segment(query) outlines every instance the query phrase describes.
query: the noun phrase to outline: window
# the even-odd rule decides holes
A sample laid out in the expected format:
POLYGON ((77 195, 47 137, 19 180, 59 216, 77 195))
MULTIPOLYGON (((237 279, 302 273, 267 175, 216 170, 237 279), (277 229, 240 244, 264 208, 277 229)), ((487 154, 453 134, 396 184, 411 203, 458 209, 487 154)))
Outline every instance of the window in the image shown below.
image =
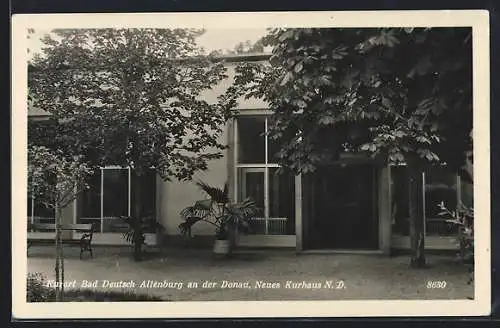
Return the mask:
POLYGON ((265 135, 267 122, 265 117, 240 117, 238 120, 238 163, 266 164, 266 144, 267 138, 265 135))
POLYGON ((461 181, 460 186, 460 198, 462 202, 465 206, 472 207, 473 207, 474 199, 474 194, 473 187, 472 183, 470 183, 465 181, 461 181))
POLYGON ((120 232, 127 227, 119 218, 123 216, 128 216, 131 214, 130 209, 130 169, 103 169, 102 172, 102 226, 103 232, 120 232))
POLYGON ((238 118, 235 125, 236 147, 236 179, 237 201, 248 197, 252 198, 261 210, 251 221, 251 233, 255 234, 278 235, 295 235, 295 179, 294 175, 281 169, 278 164, 272 162, 271 148, 276 149, 276 145, 272 145, 267 135, 268 118, 264 116, 244 116, 238 118))
MULTIPOLYGON (((422 177, 424 203, 423 201, 425 220, 425 231, 426 235, 436 235, 443 236, 454 235, 456 232, 456 227, 449 223, 445 222, 445 218, 438 215, 440 211, 438 204, 442 202, 450 209, 455 209, 461 199, 461 195, 464 188, 459 177, 445 168, 441 167, 431 167, 423 172, 422 177)), ((409 236, 409 188, 407 176, 407 171, 405 166, 395 166, 391 168, 391 184, 393 229, 394 232, 405 236, 409 236)))
MULTIPOLYGON (((92 223, 96 232, 122 232, 126 230, 128 226, 119 218, 122 216, 130 216, 133 212, 133 207, 136 203, 135 198, 132 194, 133 188, 131 181, 131 170, 128 168, 114 167, 105 167, 92 177, 89 182, 90 188, 80 195, 77 207, 78 212, 77 219, 77 223, 92 223)), ((146 173, 142 178, 141 184, 142 184, 140 204, 144 215, 155 215, 155 203, 156 186, 155 182, 156 174, 152 169, 146 173)))
POLYGON ((33 224, 55 224, 55 211, 53 208, 49 208, 44 204, 40 201, 35 198, 33 194, 31 196, 29 192, 27 195, 27 209, 28 227, 28 231, 33 231, 33 224))
POLYGON ((238 199, 242 200, 246 198, 250 198, 256 203, 259 208, 258 216, 265 216, 265 176, 265 168, 239 168, 239 189, 240 193, 238 199))
POLYGON ((40 223, 45 224, 55 224, 55 210, 51 208, 48 208, 43 204, 30 195, 28 195, 27 202, 28 231, 33 231, 32 226, 34 224, 40 223))
POLYGON ((279 173, 277 168, 268 168, 269 180, 269 187, 268 191, 269 201, 269 216, 272 218, 288 218, 284 221, 280 220, 274 220, 269 223, 269 230, 274 234, 278 234, 282 231, 284 231, 288 234, 295 234, 295 176, 289 172, 279 173))
POLYGON ((81 193, 79 196, 79 200, 77 204, 77 209, 78 213, 77 218, 77 223, 88 224, 93 224, 96 232, 101 232, 101 170, 99 172, 93 175, 88 182, 89 188, 81 193))
POLYGON ((130 185, 131 187, 131 211, 135 211, 133 206, 141 205, 141 212, 146 216, 156 216, 156 179, 157 175, 154 170, 150 170, 146 171, 141 181, 140 202, 136 202, 137 193, 134 192, 136 187, 132 180, 130 185))

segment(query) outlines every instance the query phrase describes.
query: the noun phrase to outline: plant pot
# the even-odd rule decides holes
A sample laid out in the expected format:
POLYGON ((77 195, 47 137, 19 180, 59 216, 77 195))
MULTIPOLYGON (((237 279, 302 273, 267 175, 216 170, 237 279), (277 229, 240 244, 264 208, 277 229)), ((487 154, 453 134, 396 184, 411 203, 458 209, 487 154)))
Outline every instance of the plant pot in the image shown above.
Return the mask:
POLYGON ((239 241, 240 234, 238 230, 236 229, 234 229, 231 233, 229 237, 231 247, 236 247, 238 245, 239 241))
POLYGON ((213 249, 213 253, 217 255, 225 255, 229 254, 230 248, 230 244, 229 240, 224 240, 216 239, 214 245, 213 249))
POLYGON ((149 246, 157 246, 157 233, 145 233, 145 244, 149 246))

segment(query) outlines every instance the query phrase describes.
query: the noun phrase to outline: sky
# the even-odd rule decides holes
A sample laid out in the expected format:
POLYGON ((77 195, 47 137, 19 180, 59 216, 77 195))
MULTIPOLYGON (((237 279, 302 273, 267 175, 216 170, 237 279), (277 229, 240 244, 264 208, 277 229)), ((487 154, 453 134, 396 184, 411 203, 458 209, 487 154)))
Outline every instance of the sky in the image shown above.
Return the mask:
MULTIPOLYGON (((254 29, 209 29, 199 38, 198 42, 199 46, 204 47, 209 52, 213 50, 226 49, 232 49, 240 42, 244 42, 248 40, 254 42, 266 34, 266 28, 256 28, 254 29)), ((43 45, 40 38, 51 31, 45 30, 37 30, 30 38, 28 42, 28 46, 30 50, 30 57, 35 53, 40 52, 43 45)))

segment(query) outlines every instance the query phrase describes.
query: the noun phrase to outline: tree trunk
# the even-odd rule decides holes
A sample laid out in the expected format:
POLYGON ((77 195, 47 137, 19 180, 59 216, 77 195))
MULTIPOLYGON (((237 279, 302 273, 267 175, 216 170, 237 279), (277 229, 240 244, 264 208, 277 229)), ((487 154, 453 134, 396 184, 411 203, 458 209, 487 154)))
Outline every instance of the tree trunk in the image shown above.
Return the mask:
POLYGON ((411 267, 420 268, 426 265, 424 248, 425 250, 425 241, 423 201, 423 195, 422 166, 416 161, 409 161, 408 165, 409 185, 409 213, 410 217, 409 228, 410 235, 411 257, 410 263, 411 267))
POLYGON ((60 235, 61 235, 60 223, 61 219, 60 212, 58 205, 56 203, 55 212, 55 243, 56 253, 55 274, 55 278, 56 282, 55 291, 56 302, 62 301, 61 297, 60 288, 60 281, 61 283, 60 276, 60 249, 61 239, 60 235))
POLYGON ((56 253, 55 272, 55 279, 56 283, 55 290, 56 302, 60 302, 59 285, 60 280, 59 271, 60 270, 59 265, 60 260, 59 253, 59 229, 57 226, 57 222, 56 224, 56 228, 55 245, 56 253))
POLYGON ((137 170, 132 170, 132 186, 134 194, 133 215, 136 226, 135 237, 133 241, 133 256, 135 261, 141 261, 143 256, 142 252, 142 248, 144 241, 144 236, 141 225, 143 213, 142 208, 142 193, 141 174, 136 171, 137 170))
MULTIPOLYGON (((65 276, 64 262, 64 258, 62 236, 62 231, 61 230, 59 234, 60 238, 59 243, 60 256, 59 254, 60 262, 60 272, 61 278, 60 301, 64 301, 64 283, 65 279, 64 274, 65 276)), ((59 221, 61 224, 62 218, 62 210, 60 206, 58 207, 59 213, 59 221)))

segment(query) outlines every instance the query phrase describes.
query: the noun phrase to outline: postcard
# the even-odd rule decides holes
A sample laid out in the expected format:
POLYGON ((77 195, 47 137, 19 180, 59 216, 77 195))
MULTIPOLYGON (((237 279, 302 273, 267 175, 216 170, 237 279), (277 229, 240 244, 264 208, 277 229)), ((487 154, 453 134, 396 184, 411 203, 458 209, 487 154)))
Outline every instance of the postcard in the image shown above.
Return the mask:
POLYGON ((482 316, 491 312, 489 109, 489 12, 476 10, 425 11, 54 14, 13 15, 12 26, 12 153, 13 317, 17 319, 318 317, 415 316, 482 316))

